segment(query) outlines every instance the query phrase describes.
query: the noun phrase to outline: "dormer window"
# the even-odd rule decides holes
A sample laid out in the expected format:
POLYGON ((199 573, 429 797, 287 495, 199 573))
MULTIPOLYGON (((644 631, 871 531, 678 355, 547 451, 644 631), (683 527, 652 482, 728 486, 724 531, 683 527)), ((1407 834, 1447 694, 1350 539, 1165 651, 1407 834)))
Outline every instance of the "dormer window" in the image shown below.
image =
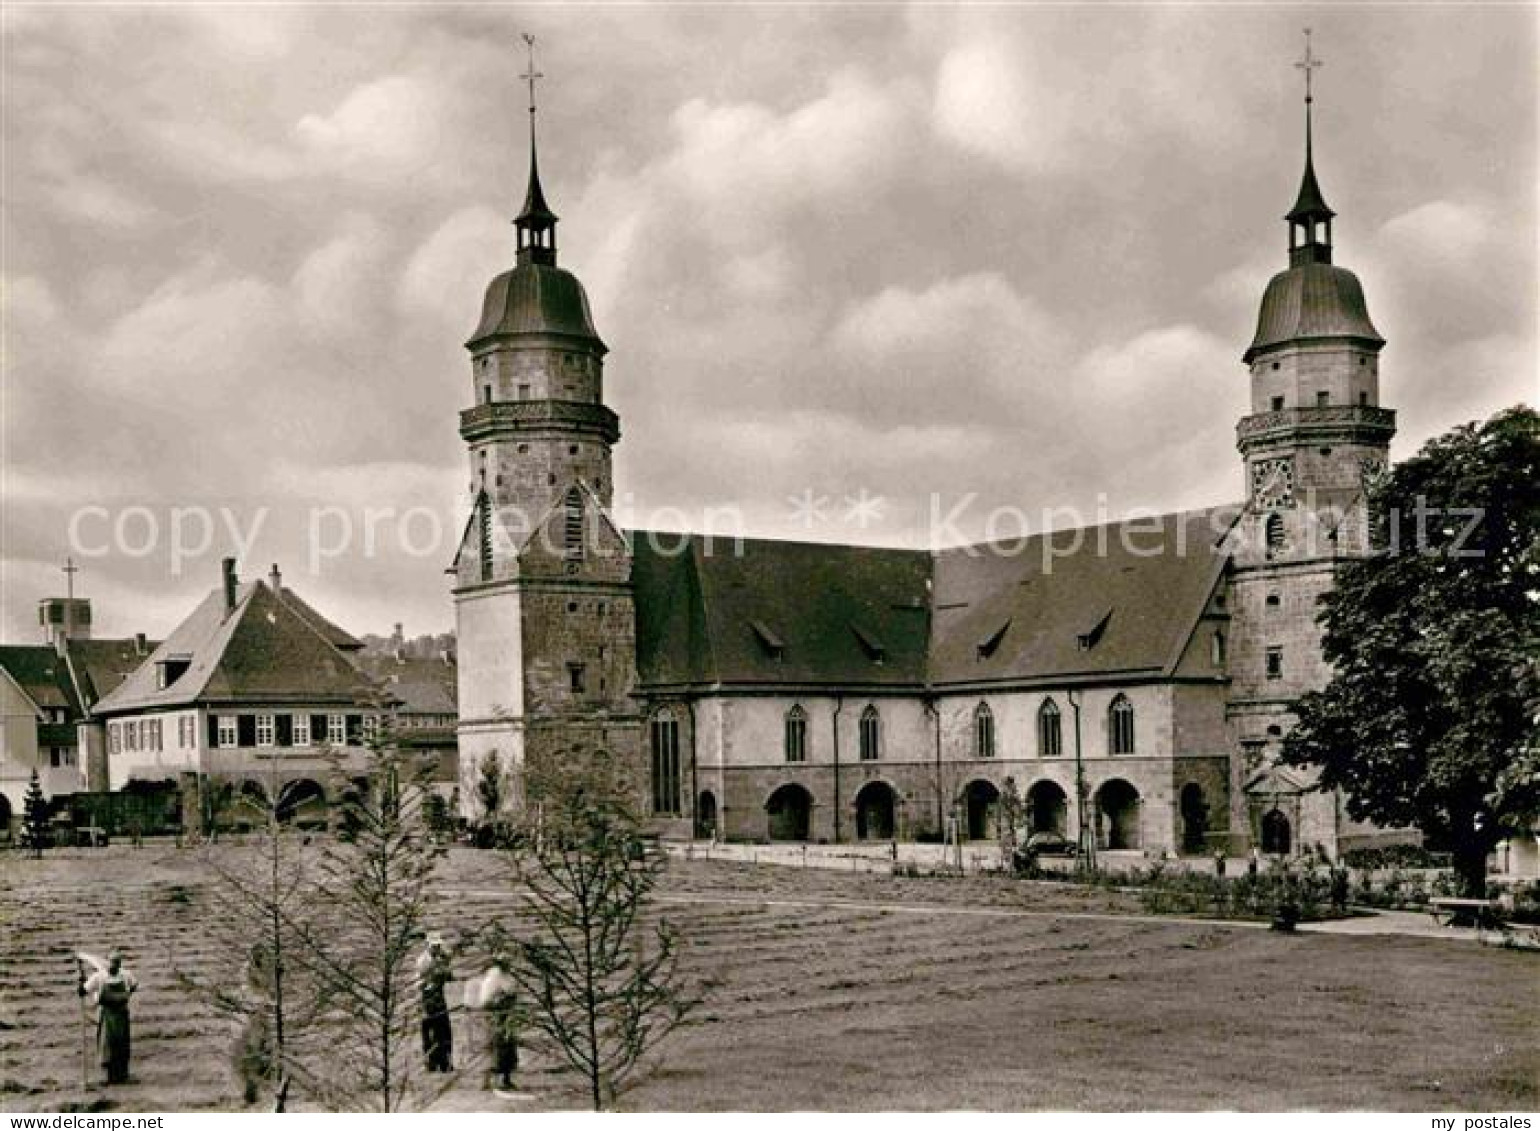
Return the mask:
POLYGON ((1077 645, 1081 651, 1089 651, 1097 645, 1104 635, 1112 614, 1112 609, 1107 609, 1084 631, 1077 635, 1077 645))
POLYGON ((163 690, 171 686, 189 669, 191 662, 191 657, 178 655, 164 658, 156 663, 156 685, 158 690, 163 690))
POLYGON ((785 649, 784 641, 767 625, 763 621, 754 620, 750 622, 750 627, 758 643, 767 656, 773 660, 780 661, 784 659, 785 649))
POLYGON ((884 663, 886 658, 886 649, 882 642, 871 633, 853 622, 850 626, 862 649, 871 663, 879 665, 884 663))
POLYGON ((992 657, 998 650, 1012 623, 1008 620, 1002 624, 990 635, 978 643, 976 658, 981 661, 992 657))

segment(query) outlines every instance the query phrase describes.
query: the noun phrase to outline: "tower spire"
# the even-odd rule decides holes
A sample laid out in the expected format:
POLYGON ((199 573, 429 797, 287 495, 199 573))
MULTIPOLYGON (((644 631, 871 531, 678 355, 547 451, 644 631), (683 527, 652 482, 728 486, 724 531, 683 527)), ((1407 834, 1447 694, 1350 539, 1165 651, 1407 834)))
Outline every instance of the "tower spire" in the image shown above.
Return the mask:
POLYGON ((1323 61, 1314 56, 1311 37, 1312 29, 1304 28, 1305 46, 1304 57, 1293 65, 1303 72, 1305 83, 1305 167, 1296 201, 1286 218, 1290 226, 1290 264, 1331 263, 1331 221, 1335 214, 1325 202, 1313 166, 1313 71, 1323 65, 1323 61))
POLYGON ((535 67, 535 36, 522 32, 528 55, 528 68, 519 78, 528 82, 529 98, 528 104, 530 148, 529 182, 522 210, 514 222, 517 232, 517 262, 521 264, 532 263, 554 266, 556 262, 555 228, 558 218, 546 203, 539 177, 536 135, 536 81, 544 77, 535 67))

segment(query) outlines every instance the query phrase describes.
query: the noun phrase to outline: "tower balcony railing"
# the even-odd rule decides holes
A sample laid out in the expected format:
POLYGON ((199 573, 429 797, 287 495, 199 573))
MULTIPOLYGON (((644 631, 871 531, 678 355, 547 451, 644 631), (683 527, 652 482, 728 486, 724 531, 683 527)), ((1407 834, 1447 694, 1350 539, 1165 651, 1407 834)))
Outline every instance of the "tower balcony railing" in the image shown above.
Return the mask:
POLYGON ((492 436, 500 432, 567 431, 599 435, 611 444, 618 440, 620 432, 618 416, 605 405, 588 402, 543 399, 538 400, 484 403, 462 411, 460 417, 460 433, 468 442, 492 436))
POLYGON ((1240 444, 1247 445, 1283 437, 1293 433, 1306 432, 1314 436, 1331 436, 1349 440, 1355 435, 1374 440, 1388 439, 1395 429, 1395 411, 1377 406, 1359 405, 1334 405, 1283 409, 1250 415, 1241 419, 1237 427, 1237 439, 1240 444))

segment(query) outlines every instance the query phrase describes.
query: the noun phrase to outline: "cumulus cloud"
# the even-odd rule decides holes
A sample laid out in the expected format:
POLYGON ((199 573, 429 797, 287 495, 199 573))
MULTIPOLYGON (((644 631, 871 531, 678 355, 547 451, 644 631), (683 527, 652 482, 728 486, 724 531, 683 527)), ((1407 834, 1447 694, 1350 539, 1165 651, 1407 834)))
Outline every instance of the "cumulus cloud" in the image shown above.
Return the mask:
MULTIPOLYGON (((1231 427, 1245 405, 1243 351, 1267 275, 1284 265, 1280 219, 1300 169, 1294 15, 1285 10, 914 7, 902 14, 872 8, 574 9, 528 14, 547 48, 541 118, 545 186, 562 218, 561 261, 583 279, 607 344, 607 397, 623 418, 616 487, 642 511, 733 503, 757 533, 921 543, 930 495, 1094 507, 1096 495, 1167 508, 1231 498, 1240 488, 1231 427), (864 488, 888 500, 876 524, 803 529, 786 499, 810 487, 837 501, 864 488)), ((456 413, 470 397, 462 347, 489 279, 512 263, 511 218, 524 189, 524 120, 504 14, 476 8, 7 11, 6 332, 6 636, 29 634, 31 603, 52 581, 67 512, 82 502, 132 500, 163 508, 193 499, 275 509, 258 556, 298 561, 305 510, 316 502, 401 507, 464 489, 456 413)), ((1339 260, 1360 273, 1387 348, 1386 391, 1408 441, 1530 392, 1535 356, 1533 13, 1377 12, 1335 15, 1316 157, 1339 220, 1339 260)), ((441 559, 341 556, 303 586, 350 628, 450 622, 441 559)), ((108 559, 91 563, 101 624, 163 632, 207 585, 166 576, 164 561, 108 559)))

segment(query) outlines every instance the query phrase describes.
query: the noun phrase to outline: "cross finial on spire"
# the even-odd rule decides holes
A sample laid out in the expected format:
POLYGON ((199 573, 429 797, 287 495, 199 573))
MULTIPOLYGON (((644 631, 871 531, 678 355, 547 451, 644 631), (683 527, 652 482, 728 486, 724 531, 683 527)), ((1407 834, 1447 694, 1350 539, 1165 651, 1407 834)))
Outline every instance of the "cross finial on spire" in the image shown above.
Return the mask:
POLYGON ((528 54, 528 68, 526 72, 518 77, 528 82, 529 90, 529 112, 533 118, 536 112, 536 81, 544 77, 543 73, 536 70, 534 53, 536 40, 534 36, 528 33, 520 33, 526 45, 528 54))
POLYGON ((1323 65, 1323 61, 1315 57, 1312 50, 1312 28, 1306 27, 1302 30, 1305 37, 1305 47, 1303 59, 1293 65, 1304 73, 1306 94, 1305 99, 1307 107, 1312 103, 1312 72, 1323 65))
POLYGON ((536 263, 555 266, 555 225, 558 219, 546 203, 539 180, 536 138, 536 81, 544 77, 535 67, 535 37, 527 32, 521 34, 528 53, 528 68, 520 77, 528 83, 529 93, 530 157, 529 183, 523 209, 514 222, 518 232, 517 247, 519 264, 536 263))
POLYGON ((61 571, 66 575, 67 598, 73 601, 74 575, 80 571, 80 568, 74 564, 72 557, 67 557, 65 565, 61 567, 61 571))

